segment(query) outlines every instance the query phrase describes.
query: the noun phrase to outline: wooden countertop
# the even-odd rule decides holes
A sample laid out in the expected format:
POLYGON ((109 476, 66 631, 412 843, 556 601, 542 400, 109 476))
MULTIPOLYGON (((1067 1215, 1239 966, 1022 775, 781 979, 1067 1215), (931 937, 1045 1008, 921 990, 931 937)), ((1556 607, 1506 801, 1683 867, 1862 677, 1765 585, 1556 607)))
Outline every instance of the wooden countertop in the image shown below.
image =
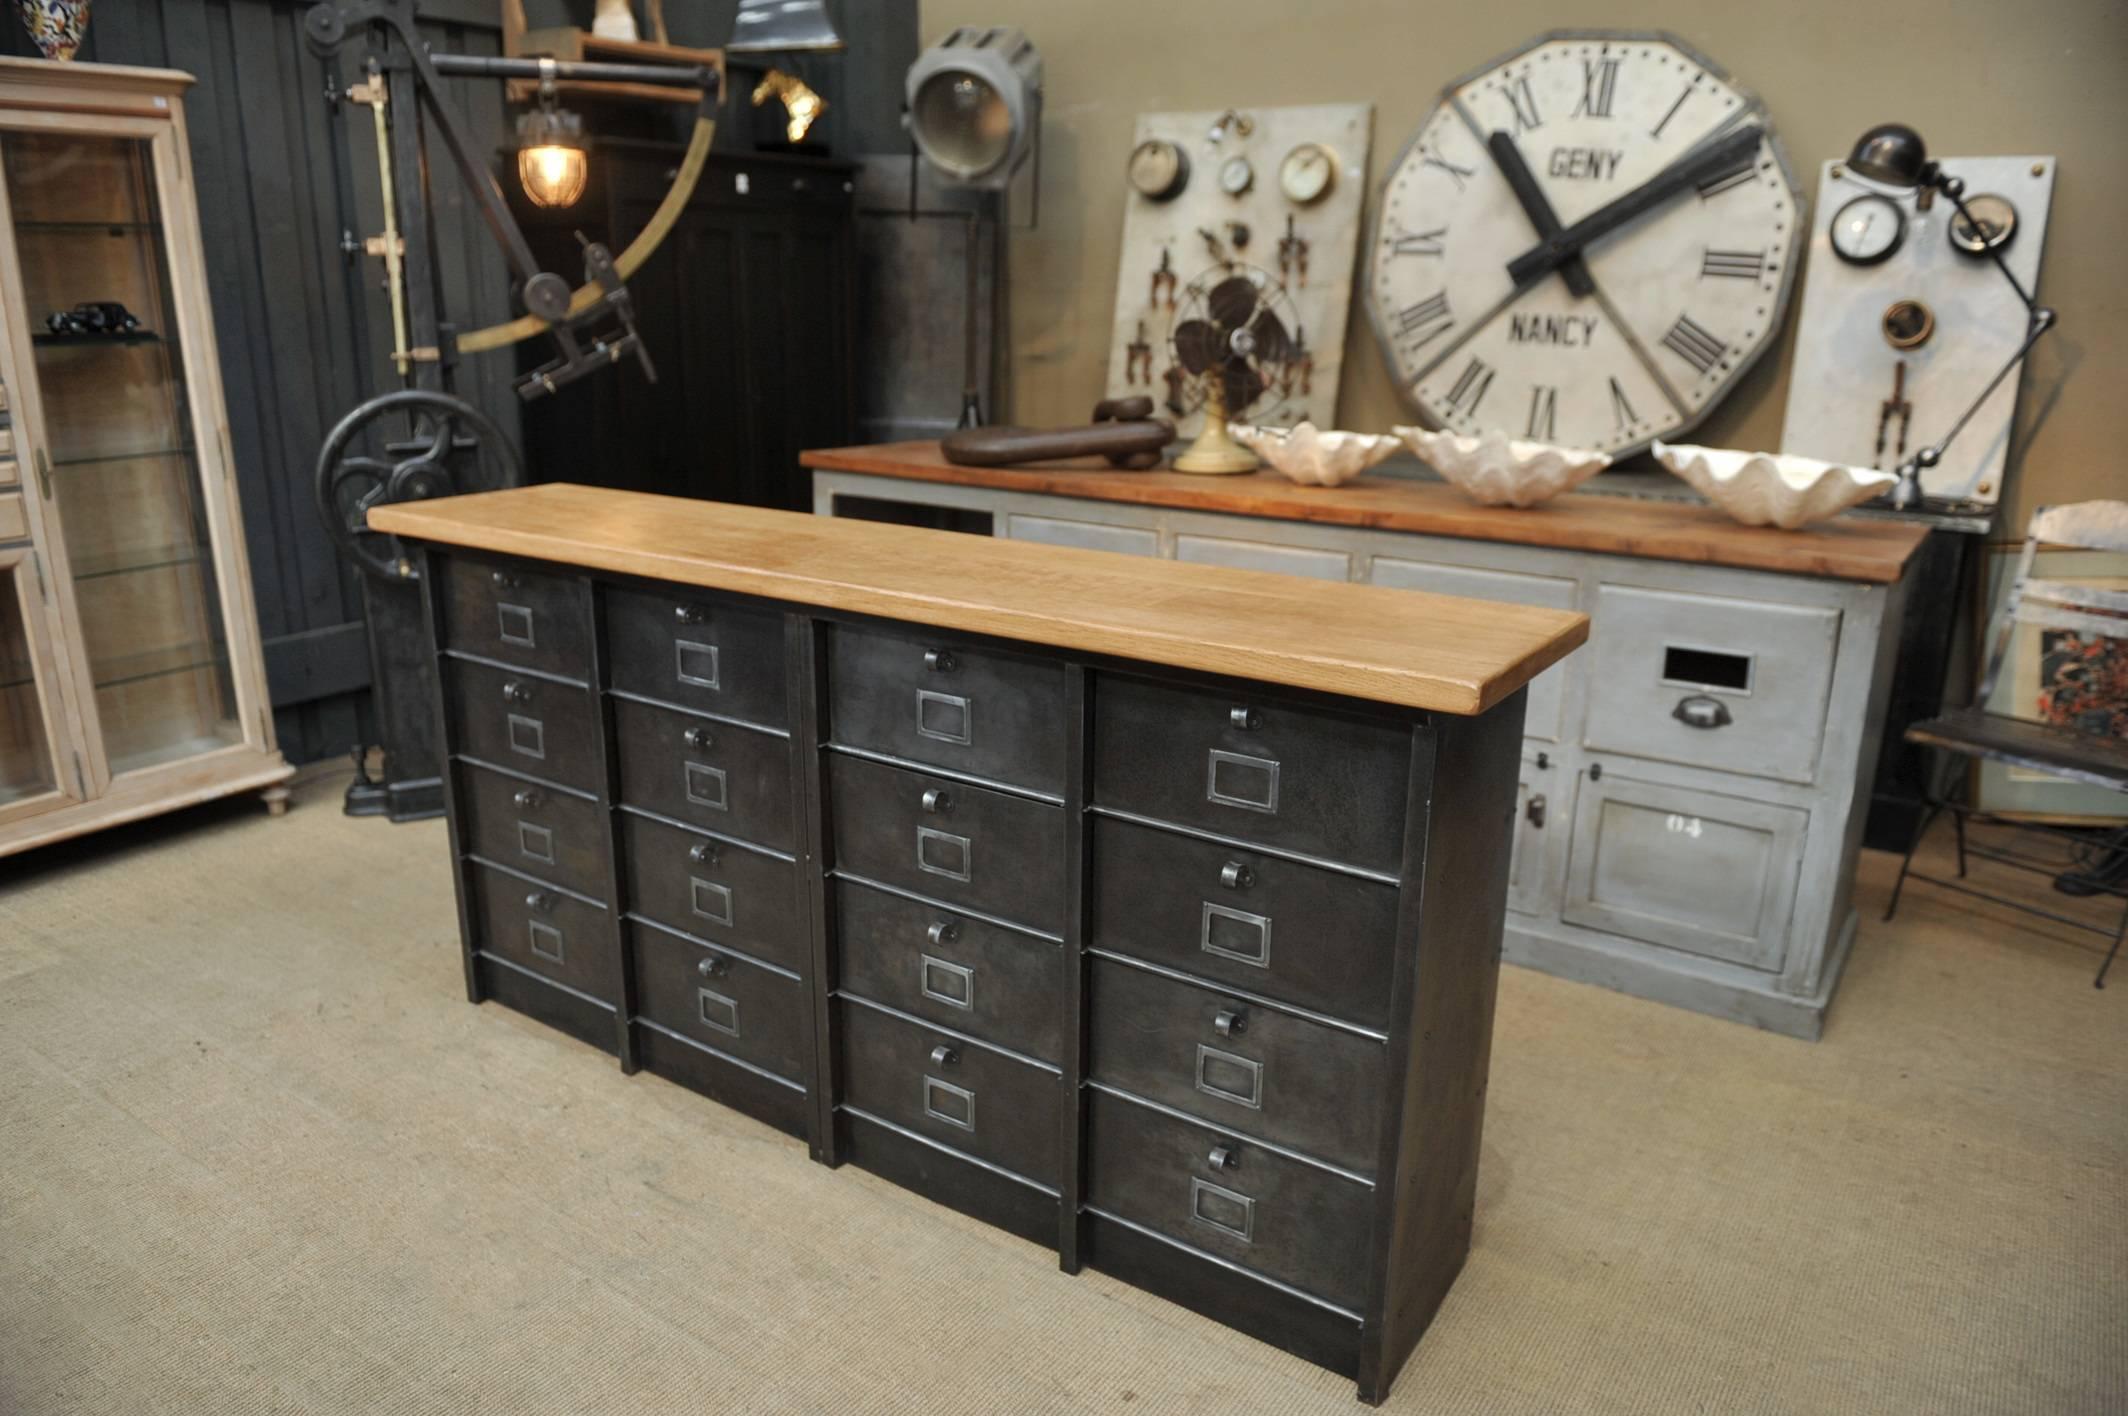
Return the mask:
POLYGON ((1524 510, 1479 506, 1448 484, 1401 477, 1365 476, 1340 488, 1304 488, 1271 471, 1232 476, 1117 471, 1095 458, 1007 468, 960 467, 945 461, 935 441, 805 451, 799 461, 810 468, 1045 494, 1531 545, 1877 583, 1896 583, 1927 528, 1889 520, 1845 518, 1798 531, 1742 526, 1713 506, 1580 493, 1524 510))
POLYGON ((1491 708, 1587 639, 1588 619, 1582 614, 1392 589, 997 540, 983 537, 565 484, 543 485, 374 508, 370 527, 417 541, 459 546, 1088 652, 1455 714, 1474 714, 1491 708))

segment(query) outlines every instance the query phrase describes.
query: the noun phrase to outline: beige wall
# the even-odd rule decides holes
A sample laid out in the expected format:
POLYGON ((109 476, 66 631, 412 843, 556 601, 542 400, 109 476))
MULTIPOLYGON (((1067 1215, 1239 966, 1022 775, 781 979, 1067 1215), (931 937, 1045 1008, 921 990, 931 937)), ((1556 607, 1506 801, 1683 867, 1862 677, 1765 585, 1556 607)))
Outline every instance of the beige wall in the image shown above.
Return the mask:
MULTIPOLYGON (((2040 291, 2062 316, 2028 367, 2017 427, 2023 462, 2014 489, 2018 507, 2096 495, 2128 496, 2128 205, 2128 3, 2111 0, 1624 0, 1599 6, 1551 0, 1052 0, 924 0, 924 42, 961 23, 1011 23, 1026 29, 1044 55, 1048 99, 1040 228, 1012 240, 1011 419, 1031 424, 1080 422, 1101 393, 1122 222, 1123 170, 1137 112, 1305 102, 1370 101, 1376 106, 1368 219, 1375 184, 1449 79, 1549 28, 1599 25, 1674 30, 1763 97, 1809 195, 1818 162, 1842 153, 1864 127, 1894 118, 1918 127, 1940 153, 2054 153, 2061 160, 2040 291), (1857 27, 1898 38, 1904 57, 1842 38, 1857 27)), ((1778 446, 1794 332, 1794 309, 1783 337, 1694 437, 1716 445, 1778 446)), ((1339 415, 1343 425, 1378 430, 1407 417, 1365 319, 1354 313, 1339 415)))

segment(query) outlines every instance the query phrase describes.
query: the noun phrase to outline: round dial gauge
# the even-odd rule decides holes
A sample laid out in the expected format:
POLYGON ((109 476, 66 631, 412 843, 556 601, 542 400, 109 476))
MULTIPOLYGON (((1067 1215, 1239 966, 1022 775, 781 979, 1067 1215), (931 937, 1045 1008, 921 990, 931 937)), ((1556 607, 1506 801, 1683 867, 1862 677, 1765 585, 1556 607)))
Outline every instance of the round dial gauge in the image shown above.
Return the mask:
POLYGON ((1128 165, 1128 178, 1133 189, 1150 201, 1167 201, 1178 195, 1187 183, 1190 168, 1186 155, 1177 143, 1160 139, 1152 139, 1138 145, 1131 154, 1128 165))
POLYGON ((1969 255, 1984 255, 1988 250, 2005 248, 2014 237, 2017 225, 2017 209, 2007 198, 1996 194, 1982 194, 1965 199, 1966 212, 1971 214, 1971 220, 1963 213, 1954 214, 1948 225, 1948 238, 1955 248, 1969 255))
POLYGON ((1222 191, 1231 196, 1244 195, 1253 185, 1254 176, 1253 167, 1245 156, 1235 156, 1226 160, 1219 171, 1219 184, 1222 191))
POLYGON ((1376 210, 1363 300, 1394 378, 1427 421, 1459 433, 1493 432, 1623 455, 1698 424, 1775 340, 1792 291, 1803 204, 1763 106, 1715 63, 1677 40, 1613 29, 1548 34, 1448 87, 1388 173, 1376 210), (1581 241, 1549 244, 1540 233, 1588 222, 1581 241))
POLYGON ((1280 190, 1292 202, 1302 205, 1312 204, 1328 194, 1335 182, 1337 162, 1335 155, 1320 143, 1305 143, 1293 148, 1282 161, 1279 171, 1280 190))
POLYGON ((1905 236, 1906 218, 1903 209, 1889 198, 1876 194, 1865 194, 1849 200, 1833 216, 1828 235, 1833 252, 1842 260, 1855 265, 1868 266, 1883 262, 1899 249, 1905 236))

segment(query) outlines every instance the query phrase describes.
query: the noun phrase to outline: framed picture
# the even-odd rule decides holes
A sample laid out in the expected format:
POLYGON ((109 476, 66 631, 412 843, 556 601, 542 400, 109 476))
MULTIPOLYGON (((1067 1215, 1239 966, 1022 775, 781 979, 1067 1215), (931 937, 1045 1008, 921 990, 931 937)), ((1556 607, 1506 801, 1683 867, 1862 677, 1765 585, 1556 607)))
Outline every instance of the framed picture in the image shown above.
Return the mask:
MULTIPOLYGON (((2128 738, 2128 639, 2081 634, 2020 624, 2014 629, 1993 698, 1984 706, 1991 712, 2128 738)), ((2119 793, 2000 763, 1977 763, 1976 802, 1983 811, 2074 824, 2101 824, 2128 821, 2128 804, 2119 793)), ((2034 576, 2090 587, 2128 590, 2128 556, 2114 552, 2042 549, 2035 558, 2034 576)), ((1988 547, 1986 573, 1988 616, 1982 623, 1983 638, 2015 572, 2021 543, 1988 547)))

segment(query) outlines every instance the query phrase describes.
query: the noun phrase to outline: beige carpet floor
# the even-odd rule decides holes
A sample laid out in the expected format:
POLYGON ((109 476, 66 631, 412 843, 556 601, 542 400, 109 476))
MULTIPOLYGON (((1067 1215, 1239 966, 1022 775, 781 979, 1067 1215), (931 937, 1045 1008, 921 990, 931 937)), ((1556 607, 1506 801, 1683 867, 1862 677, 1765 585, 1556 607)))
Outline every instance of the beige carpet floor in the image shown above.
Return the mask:
MULTIPOLYGON (((0 1412, 1163 1412, 1356 1412, 1348 1383, 1098 1275, 1062 1277, 1044 1253, 857 1172, 813 1166, 800 1145, 498 1008, 464 1004, 442 828, 344 820, 331 777, 309 784, 284 821, 237 802, 0 866, 0 1412)), ((1823 1042, 1799 1043, 1512 968, 1502 978, 1475 1247, 1468 1266, 1385 1407, 1393 1412, 2099 1412, 2128 1410, 2128 967, 2097 993, 2089 943, 2049 937, 1944 893, 1913 891, 1895 926, 1875 923, 1893 862, 1866 857, 1863 932, 1823 1042)))

